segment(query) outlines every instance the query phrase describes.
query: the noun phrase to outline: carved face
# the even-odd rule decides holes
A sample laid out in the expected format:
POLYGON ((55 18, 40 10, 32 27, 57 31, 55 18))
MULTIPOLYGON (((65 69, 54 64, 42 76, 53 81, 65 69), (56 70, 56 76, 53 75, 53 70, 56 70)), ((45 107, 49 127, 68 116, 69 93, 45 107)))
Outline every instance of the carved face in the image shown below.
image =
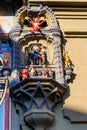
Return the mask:
POLYGON ((38 52, 40 51, 40 47, 38 45, 34 45, 32 48, 33 51, 38 52))

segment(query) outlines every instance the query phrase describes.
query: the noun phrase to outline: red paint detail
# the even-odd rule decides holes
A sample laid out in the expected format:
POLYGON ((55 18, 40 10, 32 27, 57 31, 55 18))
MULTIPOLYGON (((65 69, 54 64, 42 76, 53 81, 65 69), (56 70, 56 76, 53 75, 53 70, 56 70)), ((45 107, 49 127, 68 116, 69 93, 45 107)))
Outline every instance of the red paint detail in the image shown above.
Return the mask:
POLYGON ((29 70, 24 69, 22 72, 22 77, 23 79, 28 77, 29 76, 28 71, 29 70))

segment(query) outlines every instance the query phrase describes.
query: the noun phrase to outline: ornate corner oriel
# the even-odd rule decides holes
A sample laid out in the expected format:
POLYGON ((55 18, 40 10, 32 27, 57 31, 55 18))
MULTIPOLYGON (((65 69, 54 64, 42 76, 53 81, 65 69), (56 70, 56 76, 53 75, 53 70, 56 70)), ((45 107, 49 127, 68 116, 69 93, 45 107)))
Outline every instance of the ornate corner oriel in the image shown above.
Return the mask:
POLYGON ((66 61, 68 56, 65 55, 65 53, 63 57, 63 50, 61 30, 53 12, 48 6, 43 6, 40 4, 29 4, 28 6, 24 6, 17 11, 16 16, 16 23, 15 28, 14 26, 9 34, 11 41, 13 53, 12 58, 12 72, 10 80, 10 95, 13 103, 14 102, 15 103, 15 107, 19 116, 20 123, 19 124, 22 130, 26 129, 24 128, 27 127, 32 127, 33 129, 37 129, 41 130, 51 125, 54 120, 55 116, 54 111, 56 104, 60 103, 62 100, 67 87, 66 82, 70 75, 69 67, 69 62, 66 61), (18 108, 16 107, 19 106, 18 108))

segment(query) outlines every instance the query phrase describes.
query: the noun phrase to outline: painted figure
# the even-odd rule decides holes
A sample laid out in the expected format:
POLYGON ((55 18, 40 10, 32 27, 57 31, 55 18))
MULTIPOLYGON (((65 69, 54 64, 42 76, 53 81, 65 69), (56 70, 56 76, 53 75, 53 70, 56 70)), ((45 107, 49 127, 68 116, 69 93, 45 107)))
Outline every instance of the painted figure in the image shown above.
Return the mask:
POLYGON ((40 30, 42 25, 45 20, 44 17, 33 17, 33 19, 32 20, 27 17, 24 19, 28 20, 29 23, 31 27, 30 29, 32 33, 33 33, 40 30))
POLYGON ((64 52, 63 56, 64 60, 65 69, 66 68, 71 66, 71 61, 69 55, 68 57, 68 52, 64 52))
POLYGON ((5 67, 8 66, 8 59, 6 58, 3 59, 3 64, 5 67))
POLYGON ((32 63, 35 65, 44 64, 45 59, 44 55, 44 51, 40 48, 41 47, 37 45, 33 45, 31 48, 31 51, 28 53, 27 51, 25 55, 26 55, 26 65, 30 65, 32 63))
POLYGON ((36 45, 35 44, 32 48, 31 57, 33 61, 33 64, 39 64, 39 60, 43 63, 44 63, 44 59, 43 54, 40 47, 36 45))
POLYGON ((32 66, 30 69, 30 77, 33 76, 37 76, 38 74, 36 69, 32 66))

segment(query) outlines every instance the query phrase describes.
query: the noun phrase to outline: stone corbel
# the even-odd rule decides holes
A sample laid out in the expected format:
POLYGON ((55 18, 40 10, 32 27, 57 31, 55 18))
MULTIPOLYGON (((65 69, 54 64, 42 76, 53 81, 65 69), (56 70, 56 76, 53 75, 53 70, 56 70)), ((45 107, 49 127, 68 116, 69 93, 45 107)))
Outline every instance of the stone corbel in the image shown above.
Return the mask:
POLYGON ((43 130, 49 126, 53 123, 55 117, 54 113, 50 111, 45 109, 40 109, 38 110, 34 109, 36 110, 32 110, 29 112, 24 113, 24 118, 25 122, 35 130, 43 130))
MULTIPOLYGON (((12 88, 11 87, 10 92, 12 99, 12 100, 16 105, 21 107, 18 107, 19 115, 20 124, 19 124, 22 129, 23 130, 24 130, 26 126, 26 130, 28 130, 27 127, 30 127, 37 130, 43 130, 51 125, 52 125, 53 122, 55 118, 55 114, 53 110, 54 110, 55 105, 62 101, 62 97, 65 91, 65 90, 64 86, 63 86, 57 82, 51 79, 44 79, 39 78, 39 79, 33 78, 26 79, 12 88)), ((17 107, 16 108, 17 110, 17 107)))

